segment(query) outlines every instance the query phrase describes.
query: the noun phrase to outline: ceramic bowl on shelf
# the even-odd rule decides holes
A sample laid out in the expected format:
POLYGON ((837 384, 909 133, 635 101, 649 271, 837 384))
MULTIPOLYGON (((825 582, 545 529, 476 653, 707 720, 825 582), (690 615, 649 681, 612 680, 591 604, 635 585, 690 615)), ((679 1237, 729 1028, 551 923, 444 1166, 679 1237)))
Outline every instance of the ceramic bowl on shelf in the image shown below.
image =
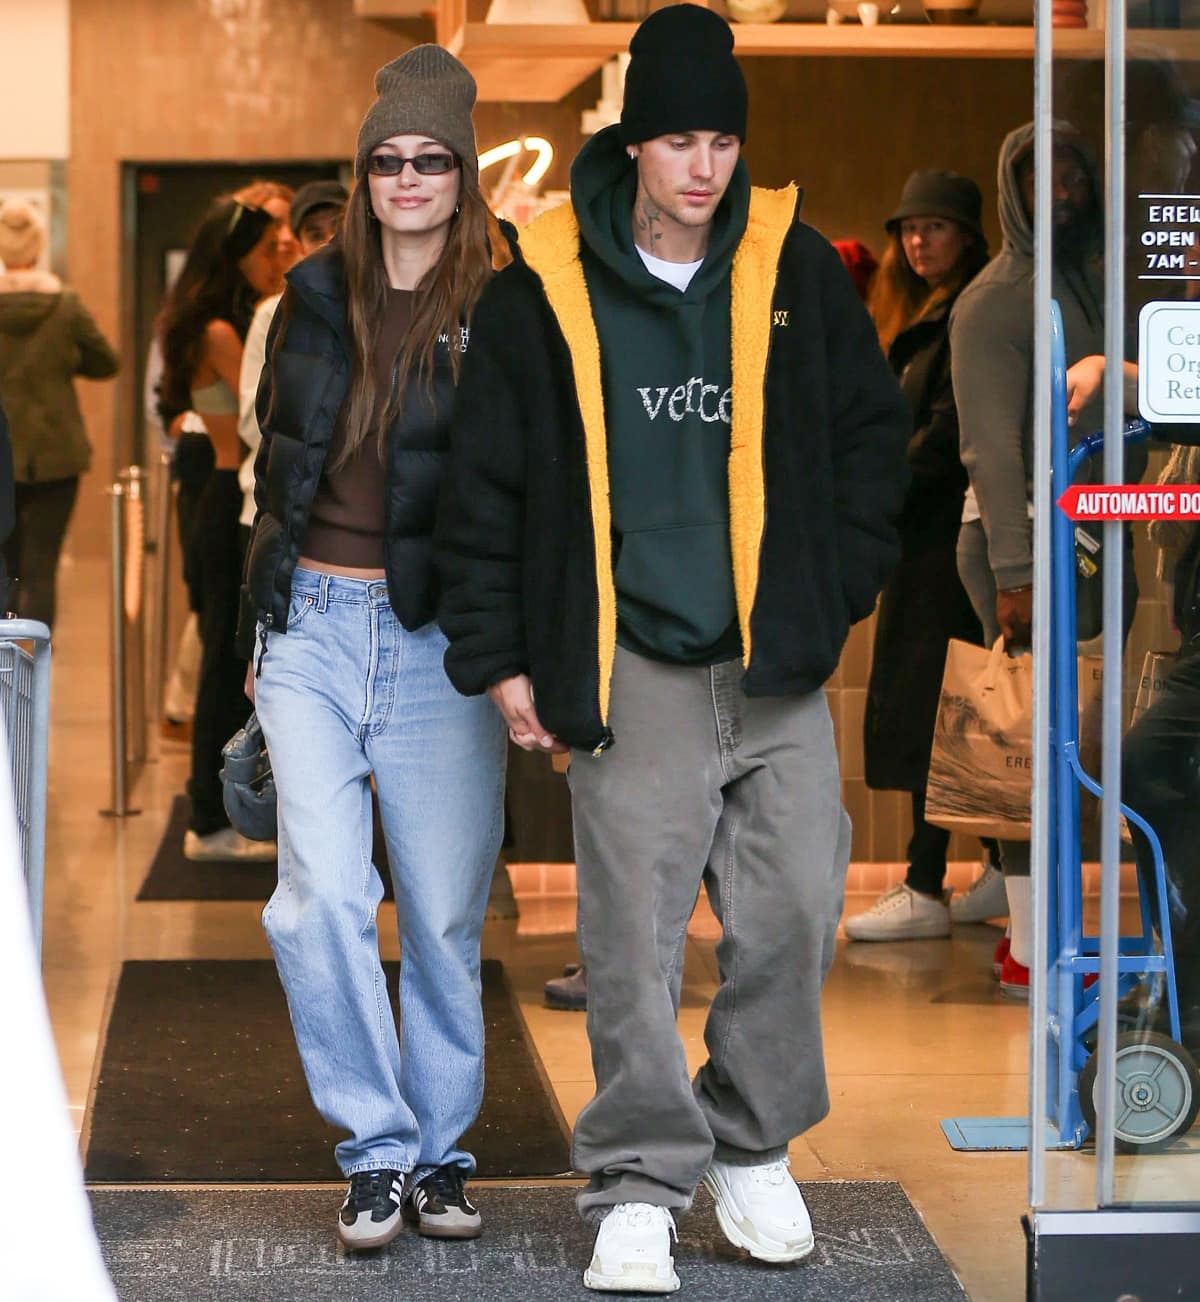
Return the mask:
POLYGON ((929 21, 936 24, 964 24, 973 23, 976 19, 979 7, 979 0, 923 0, 924 12, 929 21))
POLYGON ((727 10, 731 18, 741 23, 768 23, 777 21, 785 15, 788 6, 787 0, 725 0, 727 10))

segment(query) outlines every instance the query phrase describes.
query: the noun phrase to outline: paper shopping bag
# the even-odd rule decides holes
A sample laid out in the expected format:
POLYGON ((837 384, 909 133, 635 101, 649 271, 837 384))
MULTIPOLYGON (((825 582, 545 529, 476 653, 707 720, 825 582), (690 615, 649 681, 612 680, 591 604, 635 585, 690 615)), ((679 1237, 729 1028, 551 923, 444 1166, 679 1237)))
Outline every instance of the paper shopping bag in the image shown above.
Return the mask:
POLYGON ((1027 840, 1030 834, 1032 699, 1032 657, 1028 654, 1009 658, 1000 639, 990 650, 957 640, 949 642, 934 737, 926 795, 926 820, 935 825, 981 837, 1027 840))

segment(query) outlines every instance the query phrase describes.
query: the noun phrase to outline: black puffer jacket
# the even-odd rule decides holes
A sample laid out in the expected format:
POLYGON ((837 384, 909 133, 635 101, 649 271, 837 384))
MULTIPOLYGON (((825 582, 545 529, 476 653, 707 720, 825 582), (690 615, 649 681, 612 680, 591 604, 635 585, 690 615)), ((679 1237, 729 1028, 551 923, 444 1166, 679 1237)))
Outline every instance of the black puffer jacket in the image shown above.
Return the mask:
MULTIPOLYGON (((256 518, 246 566, 238 644, 243 654, 251 654, 256 619, 273 632, 286 632, 292 578, 305 538, 312 504, 328 453, 332 434, 352 377, 351 346, 347 332, 344 269, 340 248, 328 247, 304 260, 288 274, 288 286, 272 327, 256 406, 263 439, 255 459, 256 518)), ((446 343, 436 349, 432 393, 414 383, 388 436, 385 476, 385 566, 390 603, 404 627, 413 631, 433 619, 437 598, 431 554, 431 538, 454 398, 453 375, 446 343)))
MULTIPOLYGON (((578 226, 571 205, 562 205, 523 230, 515 263, 493 279, 477 308, 457 398, 452 456, 437 533, 442 594, 439 621, 450 642, 445 664, 452 683, 467 695, 516 674, 531 675, 540 722, 571 746, 597 750, 612 742, 606 719, 617 626, 600 348, 582 269, 578 226)), ((751 696, 795 695, 817 690, 834 671, 850 626, 869 615, 900 550, 895 525, 908 480, 904 457, 912 418, 851 281, 828 242, 796 219, 797 193, 753 190, 746 228, 734 259, 731 283, 731 350, 734 390, 729 470, 731 558, 746 671, 742 687, 751 696)))

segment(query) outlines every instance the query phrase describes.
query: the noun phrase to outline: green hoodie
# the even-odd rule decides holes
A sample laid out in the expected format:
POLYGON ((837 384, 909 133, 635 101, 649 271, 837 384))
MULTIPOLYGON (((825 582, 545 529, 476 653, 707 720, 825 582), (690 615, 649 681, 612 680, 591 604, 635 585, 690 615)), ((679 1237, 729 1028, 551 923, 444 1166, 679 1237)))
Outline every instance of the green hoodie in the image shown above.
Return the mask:
POLYGON ((64 286, 57 276, 34 270, 0 271, 0 388, 10 421, 15 481, 20 484, 52 481, 78 476, 89 468, 91 452, 73 382, 75 376, 103 380, 117 373, 119 359, 74 290, 64 286))
POLYGON ((732 259, 745 228, 750 196, 749 174, 741 160, 715 217, 706 258, 683 294, 647 271, 635 247, 631 230, 637 171, 625 154, 615 128, 607 128, 588 142, 573 164, 570 189, 581 236, 584 273, 599 340, 606 420, 619 644, 642 655, 681 664, 710 664, 741 656, 730 548, 728 472, 732 402, 730 295, 732 259))

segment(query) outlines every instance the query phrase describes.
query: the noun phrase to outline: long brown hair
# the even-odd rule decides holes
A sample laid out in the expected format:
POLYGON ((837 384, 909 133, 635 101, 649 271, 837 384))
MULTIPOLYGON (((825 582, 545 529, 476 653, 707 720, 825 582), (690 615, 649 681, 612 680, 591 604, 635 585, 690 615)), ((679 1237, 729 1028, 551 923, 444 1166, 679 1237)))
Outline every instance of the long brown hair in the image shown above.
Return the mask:
POLYGON ((493 269, 489 237, 489 211, 475 176, 465 167, 461 169, 457 216, 452 218, 443 251, 417 287, 411 323, 389 371, 395 378, 389 393, 380 391, 374 355, 386 308, 388 284, 378 221, 371 215, 367 177, 357 180, 347 205, 341 236, 347 287, 347 317, 353 356, 353 377, 343 412, 344 442, 335 464, 345 463, 363 443, 373 426, 377 428, 379 457, 383 461, 387 432, 400 408, 408 382, 414 378, 432 394, 434 353, 440 338, 445 337, 456 382, 465 340, 462 333, 493 269))
POLYGON ((903 250, 900 223, 889 236, 888 244, 873 279, 868 300, 868 308, 876 327, 882 349, 886 354, 898 335, 910 326, 929 316, 959 293, 988 261, 987 244, 978 233, 960 225, 966 243, 956 268, 946 281, 931 287, 913 271, 903 250))
POLYGON ((166 425, 192 405, 191 384, 205 350, 205 329, 214 319, 228 322, 244 342, 255 308, 255 291, 240 269, 240 261, 264 236, 274 221, 268 212, 226 195, 211 202, 190 244, 184 265, 164 304, 156 324, 163 357, 163 376, 159 388, 158 407, 166 425))

